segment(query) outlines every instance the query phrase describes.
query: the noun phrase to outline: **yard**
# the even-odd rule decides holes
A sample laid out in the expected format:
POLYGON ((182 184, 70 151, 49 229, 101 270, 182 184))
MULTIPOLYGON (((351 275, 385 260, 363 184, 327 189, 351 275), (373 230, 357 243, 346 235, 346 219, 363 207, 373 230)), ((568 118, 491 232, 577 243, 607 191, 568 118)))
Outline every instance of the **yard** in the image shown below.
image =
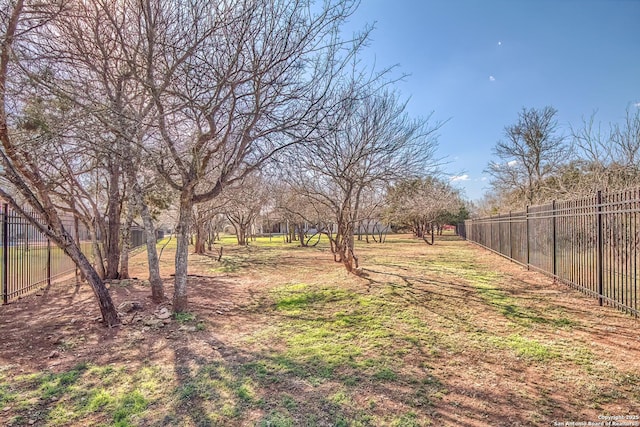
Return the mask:
MULTIPOLYGON (((406 236, 391 236, 386 244, 358 242, 364 277, 349 276, 332 258, 327 246, 301 248, 264 238, 243 249, 225 239, 223 257, 190 255, 190 312, 159 323, 161 308, 151 303, 150 290, 143 280, 113 282, 110 286, 116 305, 129 300, 142 303, 143 309, 124 314, 124 326, 107 330, 97 321, 100 312, 88 286, 59 285, 0 308, 0 419, 9 426, 102 426, 235 426, 496 426, 563 425, 567 422, 597 423, 616 416, 634 426, 640 413, 640 337, 637 320, 613 309, 598 306, 596 301, 450 235, 430 246, 406 236)), ((171 295, 173 246, 171 241, 161 256, 167 293, 171 295)), ((145 279, 144 252, 133 259, 132 275, 145 279)))

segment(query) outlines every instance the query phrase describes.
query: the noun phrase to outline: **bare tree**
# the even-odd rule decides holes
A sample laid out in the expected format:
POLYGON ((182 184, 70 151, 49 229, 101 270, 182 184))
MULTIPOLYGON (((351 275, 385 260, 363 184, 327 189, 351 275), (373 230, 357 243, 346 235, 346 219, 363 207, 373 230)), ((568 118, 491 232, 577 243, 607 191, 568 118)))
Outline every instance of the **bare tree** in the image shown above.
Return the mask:
MULTIPOLYGON (((281 223, 286 243, 298 242, 299 245, 304 247, 313 246, 319 243, 320 235, 329 233, 333 226, 333 216, 331 210, 308 195, 304 185, 297 182, 287 182, 287 176, 278 182, 272 182, 271 185, 275 218, 281 223)), ((291 175, 297 175, 292 172, 291 165, 281 170, 291 175)), ((295 177, 289 181, 296 181, 295 177)))
POLYGON ((76 264, 92 288, 99 304, 104 323, 109 326, 119 325, 119 318, 108 291, 98 274, 64 226, 50 190, 49 184, 41 172, 36 158, 38 154, 28 150, 34 147, 34 140, 25 145, 20 142, 29 136, 22 135, 12 120, 7 105, 12 112, 20 111, 24 105, 16 98, 8 99, 12 86, 20 80, 21 70, 16 65, 16 51, 21 51, 20 43, 28 43, 27 39, 33 29, 43 25, 60 12, 60 6, 56 4, 38 3, 26 6, 24 0, 19 0, 9 5, 3 5, 2 11, 6 11, 0 31, 0 140, 2 144, 1 158, 3 176, 11 186, 0 188, 0 195, 11 203, 13 207, 61 248, 76 264), (25 205, 33 209, 38 216, 32 215, 25 205))
POLYGON ((335 261, 343 263, 349 273, 358 268, 358 259, 355 253, 354 238, 355 227, 361 220, 362 198, 366 192, 404 177, 418 176, 426 171, 435 169, 434 159, 435 133, 441 124, 431 125, 425 119, 411 119, 406 113, 406 103, 400 102, 397 95, 389 91, 362 92, 358 90, 343 98, 341 111, 326 124, 326 132, 306 148, 305 155, 295 156, 293 161, 299 162, 292 180, 301 184, 305 197, 331 211, 336 233, 328 232, 335 261))
POLYGON ((334 79, 344 61, 361 42, 360 37, 354 44, 341 42, 338 37, 339 26, 354 11, 355 3, 350 0, 330 1, 315 9, 305 3, 282 0, 251 0, 211 2, 198 0, 171 3, 147 0, 142 2, 145 58, 138 71, 155 105, 157 140, 147 146, 157 169, 179 196, 175 285, 173 309, 178 312, 187 310, 187 278, 188 232, 194 205, 217 198, 224 189, 243 179, 279 151, 304 140, 306 136, 324 116, 334 79))
MULTIPOLYGON (((128 186, 129 206, 139 213, 145 228, 150 281, 154 301, 160 302, 164 296, 157 258, 155 230, 147 201, 145 184, 141 178, 148 175, 141 170, 145 161, 142 146, 151 131, 150 115, 154 114, 154 106, 136 74, 138 65, 142 60, 142 36, 139 25, 141 11, 137 3, 132 1, 114 2, 98 0, 91 2, 68 1, 64 11, 49 25, 40 30, 38 41, 35 45, 42 60, 37 57, 31 68, 47 70, 51 78, 36 78, 39 83, 57 96, 71 102, 84 118, 77 127, 81 130, 74 135, 75 140, 99 160, 101 182, 104 187, 106 211, 94 217, 104 241, 106 263, 105 278, 119 277, 118 265, 122 251, 120 240, 121 208, 124 202, 124 186, 128 186)), ((82 181, 77 180, 77 174, 71 171, 66 175, 77 182, 75 187, 82 187, 82 181)))
MULTIPOLYGON (((25 96, 24 106, 15 112, 15 129, 20 131, 20 144, 23 149, 32 153, 32 163, 38 169, 43 181, 47 182, 53 203, 58 211, 72 216, 86 227, 91 237, 94 262, 94 266, 101 278, 105 278, 104 256, 99 237, 106 235, 103 206, 106 199, 104 188, 101 184, 103 176, 101 154, 92 148, 77 142, 76 138, 69 135, 80 132, 86 137, 87 131, 78 129, 76 116, 82 115, 63 99, 50 94, 38 85, 28 84, 18 86, 15 98, 25 96)), ((86 120, 81 120, 81 126, 86 125, 86 120)))
POLYGON ((459 214, 464 205, 462 198, 458 190, 454 189, 449 183, 436 177, 425 178, 401 181, 389 188, 387 195, 387 208, 385 213, 388 221, 399 227, 410 228, 415 236, 423 239, 430 244, 434 243, 435 232, 459 214))
POLYGON ((490 163, 486 171, 493 177, 492 186, 499 192, 506 192, 517 195, 524 203, 530 204, 539 201, 545 190, 545 180, 556 173, 561 165, 566 159, 569 151, 564 136, 558 134, 558 125, 555 117, 558 111, 548 106, 540 110, 523 108, 516 124, 505 127, 505 139, 497 143, 493 151, 498 160, 490 163))
POLYGON ((232 188, 224 191, 222 195, 224 202, 223 212, 233 227, 236 235, 238 245, 244 246, 248 245, 251 234, 251 228, 255 226, 255 222, 267 200, 270 189, 265 185, 265 181, 257 174, 253 174, 246 177, 238 186, 238 188, 232 188))
POLYGON ((374 188, 363 193, 361 200, 361 218, 358 227, 358 240, 362 240, 363 235, 368 244, 371 240, 378 243, 382 243, 386 240, 386 236, 389 230, 389 225, 384 218, 384 207, 386 202, 385 197, 385 188, 374 188))
POLYGON ((610 124, 608 130, 603 130, 601 124, 595 121, 596 113, 592 114, 588 120, 583 120, 581 127, 571 129, 574 143, 577 149, 578 159, 567 167, 563 172, 561 183, 574 195, 579 194, 591 194, 598 190, 621 190, 640 184, 640 109, 631 110, 627 108, 623 123, 610 124))
POLYGON ((194 253, 199 254, 204 254, 207 242, 210 250, 211 250, 215 233, 218 231, 221 224, 220 217, 224 215, 224 203, 223 198, 201 203, 194 207, 193 224, 193 228, 195 232, 195 245, 194 253))

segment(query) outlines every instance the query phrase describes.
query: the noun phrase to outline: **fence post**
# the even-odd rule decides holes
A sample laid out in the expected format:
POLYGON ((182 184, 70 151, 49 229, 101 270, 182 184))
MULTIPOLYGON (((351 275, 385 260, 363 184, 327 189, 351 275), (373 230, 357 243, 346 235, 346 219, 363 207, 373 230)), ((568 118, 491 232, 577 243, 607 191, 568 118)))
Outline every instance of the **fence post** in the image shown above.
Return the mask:
POLYGON ((494 242, 493 235, 494 237, 493 230, 494 226, 493 225, 493 215, 490 215, 489 220, 490 227, 489 228, 489 240, 488 245, 490 249, 495 250, 494 246, 494 242))
POLYGON ((602 207, 602 194, 600 190, 598 190, 596 204, 597 202, 597 270, 598 292, 598 297, 599 305, 602 306, 603 304, 603 282, 604 278, 603 263, 603 230, 602 207))
POLYGON ((526 258, 527 270, 530 270, 530 234, 529 213, 529 207, 527 204, 525 212, 526 226, 526 258))
POLYGON ((47 285, 51 287, 51 242, 49 238, 47 238, 47 259, 46 263, 47 273, 47 285))
POLYGON ((552 202, 552 234, 553 256, 552 267, 554 279, 555 280, 557 276, 557 244, 556 221, 556 202, 554 199, 552 202))
POLYGON ((8 204, 4 202, 2 209, 3 209, 2 228, 2 234, 3 238, 2 247, 3 248, 2 255, 2 291, 3 303, 6 304, 8 303, 8 254, 9 248, 8 241, 9 243, 8 233, 8 204))
POLYGON ((502 244, 501 229, 501 223, 502 215, 498 215, 497 220, 498 236, 497 253, 501 253, 502 244))
POLYGON ((509 227, 509 257, 512 261, 513 259, 513 247, 512 228, 512 211, 509 211, 509 223, 508 221, 509 227))

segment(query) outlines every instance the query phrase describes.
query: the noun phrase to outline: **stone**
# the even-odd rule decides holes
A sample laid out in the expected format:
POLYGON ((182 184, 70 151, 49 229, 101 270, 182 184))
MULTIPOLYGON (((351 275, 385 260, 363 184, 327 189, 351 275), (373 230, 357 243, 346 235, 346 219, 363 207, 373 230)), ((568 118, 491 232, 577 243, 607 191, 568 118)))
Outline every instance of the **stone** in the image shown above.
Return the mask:
POLYGON ((163 308, 156 312, 155 315, 158 319, 169 319, 171 316, 172 315, 170 311, 165 307, 163 307, 163 308))
POLYGON ((124 313, 129 313, 135 310, 139 310, 143 308, 142 303, 138 301, 123 301, 118 307, 118 311, 124 313))
POLYGON ((144 321, 144 325, 151 327, 163 327, 165 326, 164 321, 155 317, 152 316, 147 318, 144 321))
POLYGON ((178 330, 183 331, 191 332, 195 332, 197 330, 196 327, 197 326, 189 325, 182 325, 184 326, 180 326, 178 330))

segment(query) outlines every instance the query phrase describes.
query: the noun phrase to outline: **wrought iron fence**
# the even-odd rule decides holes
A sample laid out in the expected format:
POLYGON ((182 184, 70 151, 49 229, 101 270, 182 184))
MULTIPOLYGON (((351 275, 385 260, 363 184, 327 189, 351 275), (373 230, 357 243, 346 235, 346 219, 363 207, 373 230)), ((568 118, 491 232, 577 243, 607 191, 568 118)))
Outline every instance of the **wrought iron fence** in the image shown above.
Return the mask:
MULTIPOLYGON (((46 236, 17 212, 3 202, 0 207, 0 284, 3 304, 5 304, 14 299, 34 291, 74 272, 76 267, 74 262, 58 247, 50 242, 46 236)), ((91 253, 91 241, 88 231, 81 223, 76 227, 73 219, 63 219, 64 226, 79 243, 82 251, 86 254, 91 253)), ((144 234, 142 228, 134 227, 131 232, 132 242, 131 249, 144 244, 144 234)))
POLYGON ((530 207, 526 211, 477 219, 467 220, 460 228, 460 234, 465 238, 527 267, 548 274, 566 284, 598 299, 600 305, 606 304, 630 313, 637 317, 640 313, 638 275, 638 266, 640 259, 640 189, 611 193, 598 192, 594 197, 530 207))

